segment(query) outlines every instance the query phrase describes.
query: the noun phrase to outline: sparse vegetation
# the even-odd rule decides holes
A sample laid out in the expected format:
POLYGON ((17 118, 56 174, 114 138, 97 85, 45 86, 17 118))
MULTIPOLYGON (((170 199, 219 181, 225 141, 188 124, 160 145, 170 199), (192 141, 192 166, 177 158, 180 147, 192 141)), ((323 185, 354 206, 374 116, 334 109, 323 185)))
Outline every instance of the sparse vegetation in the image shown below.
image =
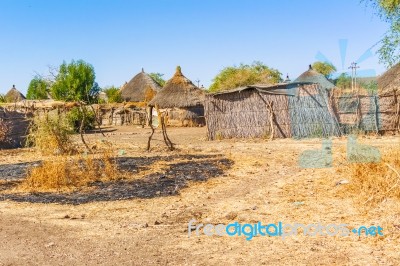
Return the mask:
POLYGON ((103 91, 106 94, 108 103, 119 103, 123 102, 123 100, 121 95, 121 91, 120 89, 113 86, 105 88, 104 87, 103 91))
POLYGON ((44 79, 42 77, 36 76, 31 81, 28 88, 27 93, 27 99, 34 100, 46 99, 48 98, 49 90, 49 83, 44 79))
POLYGON ((282 81, 281 74, 278 70, 271 68, 267 66, 261 62, 255 61, 251 65, 243 64, 238 65, 240 66, 227 67, 222 70, 213 80, 213 82, 209 90, 212 92, 220 91, 237 88, 238 87, 260 83, 269 84, 274 84, 282 81))
POLYGON ((376 205, 390 198, 400 200, 400 148, 396 148, 387 152, 379 163, 359 163, 349 164, 346 170, 350 175, 350 184, 346 187, 348 192, 362 205, 376 205))
POLYGON ((71 137, 72 132, 68 123, 65 118, 62 117, 57 114, 47 114, 42 116, 35 116, 32 121, 32 122, 27 139, 27 146, 32 146, 34 147, 43 154, 47 155, 58 154, 70 154, 75 152, 75 148, 72 142, 71 137))
POLYGON ((334 72, 336 72, 337 69, 336 68, 332 63, 328 62, 322 62, 318 61, 313 63, 312 68, 316 71, 322 74, 327 78, 329 79, 334 72))
POLYGON ((154 80, 162 87, 164 86, 166 82, 163 78, 164 74, 158 73, 150 73, 149 76, 154 80))
POLYGON ((84 107, 82 109, 78 107, 74 107, 67 113, 66 118, 68 123, 71 127, 74 132, 78 133, 80 129, 82 121, 84 122, 83 130, 90 130, 95 128, 96 124, 96 116, 94 112, 84 107), (85 113, 85 119, 83 119, 83 110, 85 113))
POLYGON ((32 192, 64 191, 71 190, 84 186, 97 181, 112 181, 121 178, 121 174, 117 169, 115 159, 110 152, 102 152, 99 154, 84 155, 76 157, 66 156, 57 156, 45 162, 40 166, 30 169, 27 177, 18 188, 22 190, 32 192))

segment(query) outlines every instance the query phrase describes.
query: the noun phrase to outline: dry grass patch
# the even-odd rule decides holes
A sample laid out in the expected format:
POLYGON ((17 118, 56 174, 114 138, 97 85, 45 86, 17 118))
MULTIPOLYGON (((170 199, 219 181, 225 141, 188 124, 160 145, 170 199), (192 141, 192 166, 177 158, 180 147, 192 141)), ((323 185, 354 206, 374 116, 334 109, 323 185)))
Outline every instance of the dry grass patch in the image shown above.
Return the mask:
POLYGON ((353 196, 357 203, 370 206, 375 206, 389 199, 400 200, 400 148, 394 148, 383 154, 383 157, 379 163, 358 163, 348 164, 343 170, 347 172, 350 177, 350 183, 344 187, 346 192, 353 196))
POLYGON ((98 181, 110 181, 123 178, 124 173, 118 170, 115 158, 110 153, 104 152, 105 153, 85 155, 75 157, 67 156, 57 156, 49 160, 44 162, 41 166, 29 169, 27 178, 16 189, 29 192, 69 191, 80 187, 87 186, 91 183, 98 181))

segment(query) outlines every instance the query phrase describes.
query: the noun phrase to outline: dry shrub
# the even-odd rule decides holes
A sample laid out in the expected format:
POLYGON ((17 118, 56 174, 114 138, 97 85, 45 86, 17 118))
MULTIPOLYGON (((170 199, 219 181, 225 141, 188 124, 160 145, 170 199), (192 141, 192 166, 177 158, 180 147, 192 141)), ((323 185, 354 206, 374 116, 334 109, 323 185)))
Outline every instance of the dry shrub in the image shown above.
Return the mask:
POLYGON ((385 154, 379 163, 356 163, 347 165, 346 170, 350 176, 350 184, 346 185, 346 190, 352 194, 359 203, 369 205, 375 205, 380 203, 387 199, 392 198, 400 201, 400 148, 389 150, 386 154, 385 154))
POLYGON ((56 155, 65 154, 71 154, 75 152, 75 148, 72 143, 71 136, 72 132, 70 127, 67 121, 67 119, 57 114, 51 115, 47 114, 42 116, 38 115, 33 118, 29 133, 27 139, 27 145, 36 147, 42 154, 49 155, 58 154, 56 155))
POLYGON ((110 181, 119 179, 123 177, 123 173, 118 170, 115 158, 110 152, 102 152, 104 153, 85 155, 75 157, 67 156, 57 156, 48 161, 46 161, 40 166, 32 168, 28 171, 28 177, 20 184, 19 189, 24 191, 35 192, 60 191, 67 191, 82 187, 87 186, 91 183, 98 181, 110 181))

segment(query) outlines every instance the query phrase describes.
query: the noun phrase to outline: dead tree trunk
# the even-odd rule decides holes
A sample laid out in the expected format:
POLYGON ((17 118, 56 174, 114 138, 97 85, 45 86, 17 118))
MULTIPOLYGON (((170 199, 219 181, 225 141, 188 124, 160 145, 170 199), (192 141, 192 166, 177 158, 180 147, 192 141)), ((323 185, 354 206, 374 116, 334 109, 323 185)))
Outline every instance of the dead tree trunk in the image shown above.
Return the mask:
MULTIPOLYGON (((170 151, 174 150, 174 145, 170 139, 169 138, 167 134, 165 122, 165 114, 159 110, 158 106, 156 105, 155 107, 158 115, 159 121, 161 125, 161 129, 164 141, 170 151)), ((150 149, 152 137, 153 137, 155 130, 152 124, 150 124, 152 131, 151 135, 149 137, 147 147, 148 152, 150 149)))
POLYGON ((272 141, 274 137, 275 133, 274 124, 274 119, 273 102, 271 101, 267 101, 267 108, 269 112, 269 119, 271 131, 270 134, 270 140, 272 141))
POLYGON ((86 117, 86 112, 85 108, 81 102, 79 104, 80 109, 82 113, 82 118, 80 126, 79 131, 81 138, 81 139, 83 143, 87 149, 88 151, 92 151, 91 150, 85 140, 84 137, 83 132, 84 134, 84 129, 86 117))

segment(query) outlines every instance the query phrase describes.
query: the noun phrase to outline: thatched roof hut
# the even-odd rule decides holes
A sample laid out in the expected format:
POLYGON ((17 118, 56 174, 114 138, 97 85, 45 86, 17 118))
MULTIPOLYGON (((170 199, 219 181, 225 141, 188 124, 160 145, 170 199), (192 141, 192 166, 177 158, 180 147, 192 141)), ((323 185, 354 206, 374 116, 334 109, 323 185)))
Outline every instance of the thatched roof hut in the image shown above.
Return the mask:
POLYGON ((15 88, 15 85, 13 85, 13 87, 7 92, 5 96, 6 102, 13 103, 18 102, 22 100, 25 100, 26 98, 22 93, 15 88))
POLYGON ((328 80, 324 75, 314 70, 311 65, 309 65, 309 69, 303 73, 296 79, 292 82, 295 83, 314 83, 318 84, 323 88, 327 89, 331 89, 335 87, 335 85, 328 80))
POLYGON ((379 93, 392 92, 394 91, 392 90, 400 90, 400 63, 399 63, 394 66, 388 70, 378 78, 378 89, 379 93))
POLYGON ((157 92, 162 88, 149 74, 145 73, 142 68, 142 71, 136 75, 127 83, 121 88, 121 95, 124 101, 139 102, 147 102, 152 99, 157 92))
POLYGON ((171 79, 167 81, 165 85, 149 103, 150 108, 157 106, 167 113, 167 125, 184 126, 196 126, 205 125, 204 112, 204 106, 205 92, 196 86, 182 74, 180 66, 178 66, 174 75, 171 79))
POLYGON ((174 75, 171 79, 167 81, 165 85, 148 105, 154 106, 157 104, 161 108, 185 108, 190 107, 199 106, 203 105, 205 94, 205 92, 192 83, 189 79, 184 76, 181 71, 181 68, 178 66, 174 75))

